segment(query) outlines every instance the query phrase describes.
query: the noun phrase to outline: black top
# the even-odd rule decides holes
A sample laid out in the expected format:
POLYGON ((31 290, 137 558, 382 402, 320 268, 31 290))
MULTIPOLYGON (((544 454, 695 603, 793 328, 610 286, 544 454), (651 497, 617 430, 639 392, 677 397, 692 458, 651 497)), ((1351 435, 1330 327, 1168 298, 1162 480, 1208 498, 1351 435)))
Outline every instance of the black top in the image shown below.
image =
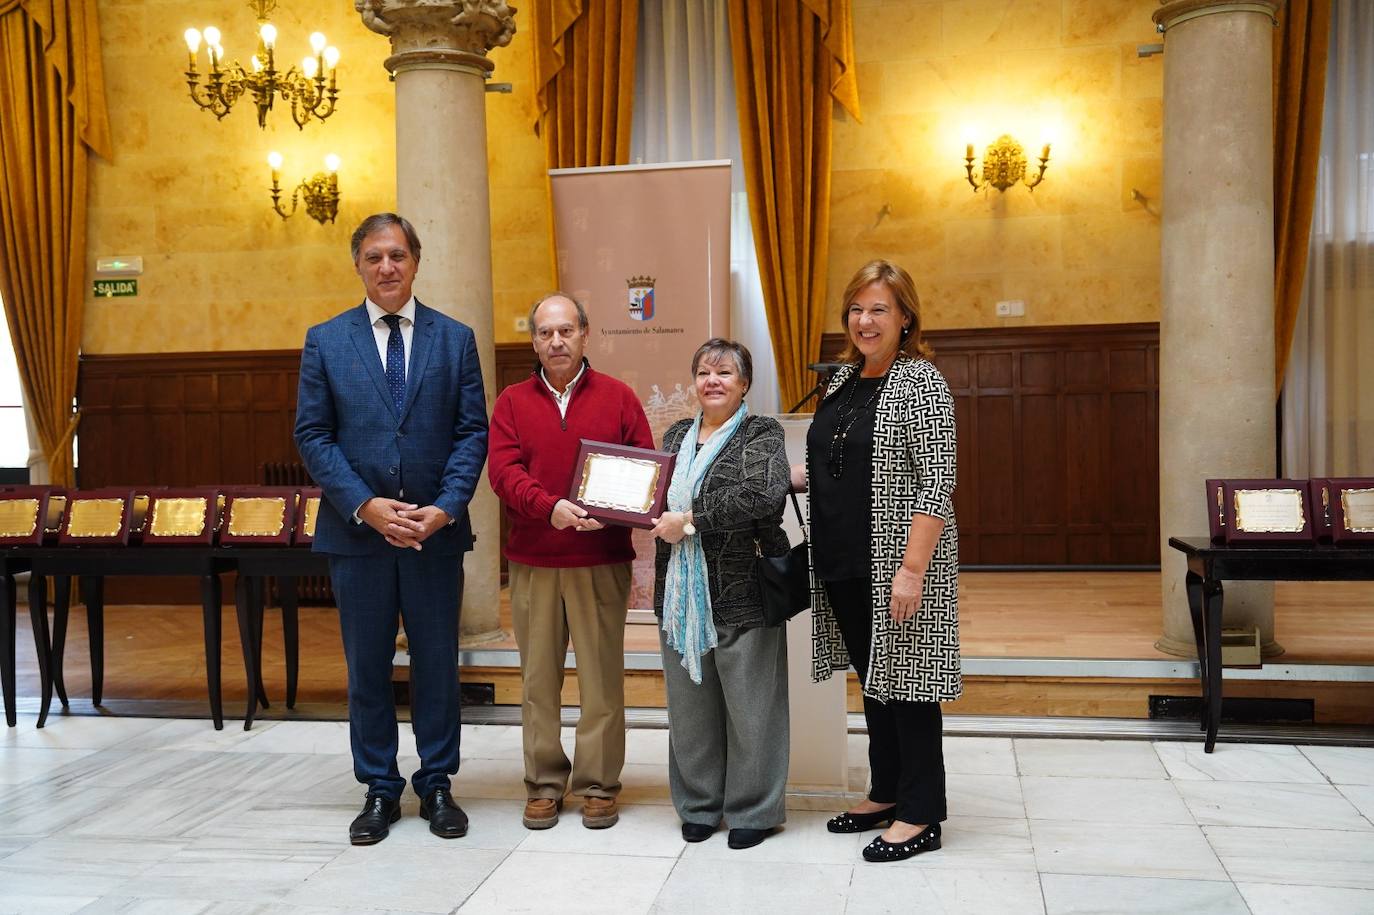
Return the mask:
POLYGON ((884 378, 863 378, 856 372, 845 384, 822 402, 807 433, 813 573, 823 582, 870 577, 873 434, 877 390, 884 378), (834 439, 844 431, 842 442, 834 439), (832 473, 840 471, 838 480, 832 473))

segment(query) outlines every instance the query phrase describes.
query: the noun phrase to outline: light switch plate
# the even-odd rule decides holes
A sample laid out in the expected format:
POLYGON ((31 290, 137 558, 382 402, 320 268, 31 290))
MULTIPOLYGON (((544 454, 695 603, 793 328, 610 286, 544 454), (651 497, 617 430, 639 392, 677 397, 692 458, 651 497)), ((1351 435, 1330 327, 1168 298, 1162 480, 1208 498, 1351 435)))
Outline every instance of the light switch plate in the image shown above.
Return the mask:
POLYGON ((999 317, 1020 317, 1025 315, 1025 304, 1023 300, 1005 300, 996 303, 996 315, 999 317))

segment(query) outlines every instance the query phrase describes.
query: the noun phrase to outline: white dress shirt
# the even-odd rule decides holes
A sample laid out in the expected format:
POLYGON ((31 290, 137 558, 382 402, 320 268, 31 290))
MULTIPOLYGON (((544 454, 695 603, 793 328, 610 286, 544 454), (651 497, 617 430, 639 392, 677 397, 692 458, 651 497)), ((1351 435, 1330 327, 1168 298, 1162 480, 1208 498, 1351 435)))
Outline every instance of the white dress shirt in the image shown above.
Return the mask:
MULTIPOLYGON (((370 300, 365 298, 365 306, 372 326, 380 360, 384 373, 386 368, 388 343, 391 329, 382 318, 389 313, 370 300)), ((399 323, 404 349, 404 369, 407 377, 412 345, 414 318, 416 310, 416 301, 413 295, 397 314, 402 318, 399 323)), ((357 524, 363 523, 359 515, 361 505, 353 512, 352 521, 357 524)))
MULTIPOLYGON (((382 366, 385 372, 387 360, 387 349, 390 332, 389 326, 383 319, 387 312, 369 299, 364 299, 382 366)), ((416 311, 416 299, 412 296, 406 304, 396 313, 401 319, 399 324, 404 347, 404 361, 405 373, 407 377, 412 345, 414 318, 416 311)))
POLYGON ((547 376, 542 367, 540 369, 540 378, 554 397, 562 418, 566 418, 566 412, 573 389, 585 372, 586 363, 584 360, 578 372, 561 393, 549 382, 547 376))

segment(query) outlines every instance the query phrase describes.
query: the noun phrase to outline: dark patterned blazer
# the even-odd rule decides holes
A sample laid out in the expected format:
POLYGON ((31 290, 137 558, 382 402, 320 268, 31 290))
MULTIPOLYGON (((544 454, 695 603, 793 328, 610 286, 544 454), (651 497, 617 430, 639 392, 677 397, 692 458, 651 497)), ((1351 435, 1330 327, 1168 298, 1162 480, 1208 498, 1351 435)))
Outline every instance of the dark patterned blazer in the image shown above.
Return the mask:
MULTIPOLYGON (((749 414, 707 470, 691 510, 706 559, 713 618, 718 625, 754 628, 765 626, 755 572, 756 540, 763 555, 775 556, 786 553, 790 545, 781 525, 783 507, 790 484, 790 469, 786 458, 783 428, 773 417, 749 414)), ((670 544, 656 539, 655 613, 661 617, 670 544)), ((681 447, 695 448, 695 442, 682 443, 693 421, 686 419, 674 423, 665 433, 661 450, 675 452, 681 447)))
MULTIPOLYGON (((879 700, 953 701, 962 694, 957 608, 958 536, 952 502, 956 468, 954 404, 945 380, 932 363, 899 353, 876 405, 871 499, 872 511, 872 643, 868 680, 863 686, 864 694, 879 700), (921 605, 916 615, 897 625, 890 616, 891 583, 904 555, 912 517, 916 512, 942 518, 945 522, 923 582, 921 605)), ((834 613, 813 568, 813 679, 821 681, 851 664, 834 613)), ((834 393, 857 369, 850 365, 835 374, 826 396, 834 393)))

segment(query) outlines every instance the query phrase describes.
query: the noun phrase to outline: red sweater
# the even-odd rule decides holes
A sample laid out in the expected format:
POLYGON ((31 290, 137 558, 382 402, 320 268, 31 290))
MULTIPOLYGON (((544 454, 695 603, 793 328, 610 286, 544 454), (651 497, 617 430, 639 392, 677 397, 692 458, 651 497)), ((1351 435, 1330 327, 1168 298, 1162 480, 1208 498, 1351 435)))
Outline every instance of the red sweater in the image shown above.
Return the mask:
POLYGON ((505 553, 508 560, 534 566, 572 568, 632 561, 635 556, 629 527, 609 525, 601 531, 556 530, 548 521, 558 500, 569 495, 581 438, 652 449, 654 445, 645 413, 634 391, 618 379, 592 370, 589 365, 572 390, 565 417, 560 417, 558 405, 537 372, 525 381, 506 387, 497 398, 490 423, 488 469, 490 483, 503 504, 510 524, 505 553))

